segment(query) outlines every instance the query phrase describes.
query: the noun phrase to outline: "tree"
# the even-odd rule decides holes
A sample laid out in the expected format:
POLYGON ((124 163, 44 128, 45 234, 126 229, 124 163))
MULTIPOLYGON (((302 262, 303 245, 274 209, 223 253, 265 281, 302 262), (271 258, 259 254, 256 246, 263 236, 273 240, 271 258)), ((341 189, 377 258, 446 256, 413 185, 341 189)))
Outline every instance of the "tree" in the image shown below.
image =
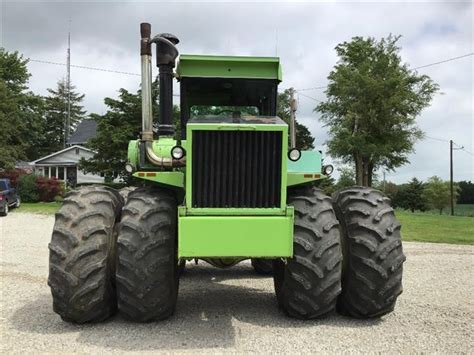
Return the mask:
POLYGON ((459 189, 459 194, 458 203, 461 204, 474 204, 474 184, 470 181, 461 181, 458 183, 459 189))
MULTIPOLYGON (((58 81, 56 89, 48 89, 49 94, 45 99, 45 122, 44 120, 45 129, 43 133, 43 141, 41 145, 41 155, 46 155, 58 150, 63 149, 65 144, 65 135, 68 104, 68 90, 66 81, 62 79, 58 81)), ((69 95, 70 99, 70 132, 73 132, 78 123, 85 118, 86 113, 81 103, 86 95, 75 92, 75 86, 71 86, 71 90, 69 95)))
POLYGON ((95 137, 90 139, 87 146, 96 152, 90 161, 82 159, 79 165, 82 170, 98 174, 104 174, 106 178, 112 178, 118 176, 125 177, 127 174, 124 168, 127 158, 128 142, 133 139, 137 139, 141 130, 141 99, 139 94, 133 94, 124 89, 119 89, 119 99, 105 98, 104 102, 108 106, 108 111, 103 115, 92 114, 91 118, 97 120, 97 133, 95 137))
MULTIPOLYGON (((432 208, 439 210, 440 214, 442 214, 443 210, 446 206, 450 205, 450 184, 448 181, 444 181, 436 176, 432 176, 434 177, 429 178, 424 192, 424 196, 432 208)), ((456 198, 459 193, 458 190, 458 186, 455 186, 454 191, 454 201, 456 201, 456 198)))
MULTIPOLYGON (((91 115, 91 117, 97 121, 97 135, 88 142, 87 146, 96 152, 90 160, 81 160, 80 164, 80 168, 87 172, 99 174, 104 174, 106 178, 110 179, 118 176, 127 179, 129 175, 125 170, 125 165, 127 157, 128 144, 130 140, 138 139, 142 129, 141 104, 141 90, 135 94, 131 93, 124 89, 120 89, 118 99, 105 98, 104 102, 108 106, 108 111, 103 115, 91 115)), ((158 81, 154 81, 152 85, 152 101, 153 105, 152 110, 154 117, 154 123, 158 122, 159 107, 157 100, 159 93, 159 88, 158 81)), ((174 105, 173 112, 173 116, 175 124, 178 122, 179 112, 178 107, 174 105)))
POLYGON ((401 185, 398 190, 398 192, 393 199, 394 206, 395 206, 410 210, 411 212, 415 212, 416 210, 423 211, 428 210, 427 202, 424 193, 425 187, 422 181, 420 181, 416 178, 414 178, 407 184, 401 185))
POLYGON ((371 186, 373 171, 382 166, 390 172, 408 162, 408 154, 413 151, 414 142, 422 137, 422 131, 416 126, 416 118, 430 103, 439 87, 427 75, 420 75, 401 62, 400 49, 397 45, 400 36, 390 36, 377 41, 373 38, 354 37, 350 42, 343 42, 335 47, 339 60, 328 76, 329 84, 325 92, 328 99, 314 109, 321 114, 321 120, 329 129, 328 153, 334 157, 340 158, 346 163, 354 163, 357 185, 371 186))
POLYGON ((0 48, 0 155, 0 169, 10 169, 14 167, 15 163, 19 160, 29 159, 29 153, 32 147, 37 147, 38 127, 37 122, 41 122, 41 116, 42 98, 28 91, 27 85, 30 75, 27 69, 28 60, 23 58, 18 52, 8 52, 0 48))
POLYGON ((352 168, 346 167, 342 167, 338 168, 339 174, 340 172, 339 178, 335 186, 335 190, 337 190, 348 187, 353 186, 355 183, 355 176, 352 168))
MULTIPOLYGON (((301 124, 296 120, 296 148, 303 150, 314 150, 314 139, 308 129, 305 125, 301 124)), ((290 92, 288 88, 284 92, 278 93, 277 100, 277 115, 287 123, 289 124, 290 120, 290 92)))

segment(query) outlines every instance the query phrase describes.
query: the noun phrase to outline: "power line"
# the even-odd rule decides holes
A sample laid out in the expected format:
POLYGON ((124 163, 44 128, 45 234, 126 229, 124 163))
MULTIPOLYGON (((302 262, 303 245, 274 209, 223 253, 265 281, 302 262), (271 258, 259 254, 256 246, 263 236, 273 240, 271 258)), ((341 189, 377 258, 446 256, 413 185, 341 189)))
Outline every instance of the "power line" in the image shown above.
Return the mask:
MULTIPOLYGON (((411 70, 415 70, 419 69, 433 66, 460 59, 474 55, 474 51, 460 56, 450 58, 436 62, 431 63, 417 67, 416 67, 411 70)), ((317 87, 312 87, 308 88, 296 89, 296 91, 303 91, 318 90, 327 88, 327 86, 319 86, 317 87)))
MULTIPOLYGON (((128 72, 114 70, 102 68, 85 66, 71 64, 70 67, 72 67, 82 69, 92 70, 106 72, 121 74, 135 76, 141 76, 140 74, 128 72)), ((67 66, 67 64, 66 63, 62 63, 49 61, 32 59, 29 59, 30 62, 34 62, 54 65, 67 66)))
POLYGON ((432 63, 417 67, 413 68, 413 70, 415 70, 432 66, 448 62, 463 58, 474 55, 474 52, 472 52, 467 54, 455 57, 449 58, 448 59, 432 63))
MULTIPOLYGON (((474 154, 471 152, 465 149, 465 147, 456 143, 453 140, 453 145, 457 146, 458 147, 453 149, 463 151, 470 155, 474 156, 474 154)), ((446 143, 450 143, 450 140, 428 136, 425 135, 424 138, 426 138, 442 142, 446 143)))
POLYGON ((318 102, 322 103, 324 102, 315 98, 302 93, 298 91, 296 91, 298 94, 315 101, 318 102))
POLYGON ((448 140, 434 137, 431 137, 426 135, 423 137, 430 139, 443 142, 447 143, 451 142, 448 140))

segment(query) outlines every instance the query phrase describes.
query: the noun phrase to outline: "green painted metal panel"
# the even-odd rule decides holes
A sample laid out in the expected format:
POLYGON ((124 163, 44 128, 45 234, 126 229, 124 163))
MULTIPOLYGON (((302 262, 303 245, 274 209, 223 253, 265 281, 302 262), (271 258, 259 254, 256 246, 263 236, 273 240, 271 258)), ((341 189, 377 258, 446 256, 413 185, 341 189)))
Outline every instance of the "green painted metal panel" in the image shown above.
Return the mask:
MULTIPOLYGON (((283 138, 288 136, 288 126, 286 123, 278 124, 271 124, 217 123, 187 123, 187 140, 186 144, 189 149, 187 149, 186 176, 186 207, 190 214, 201 214, 204 210, 207 215, 220 215, 225 214, 224 209, 216 208, 192 208, 192 165, 193 161, 192 154, 192 130, 224 130, 269 131, 282 131, 283 138)), ((238 208, 232 209, 234 215, 264 215, 272 213, 268 210, 273 210, 277 214, 285 213, 286 207, 287 189, 287 157, 286 153, 288 149, 288 139, 282 139, 282 158, 281 162, 282 170, 281 193, 280 208, 276 209, 248 208, 238 208)))
POLYGON ((287 186, 292 186, 302 184, 321 179, 326 178, 326 177, 322 172, 322 166, 321 153, 317 151, 301 151, 302 155, 300 159, 295 162, 287 159, 288 164, 287 181, 287 186))
POLYGON ((162 184, 182 188, 184 188, 184 172, 180 171, 139 171, 132 174, 134 175, 132 176, 142 179, 162 184))
POLYGON ((321 153, 317 151, 301 151, 301 158, 297 161, 292 161, 288 159, 288 173, 321 173, 321 153))
POLYGON ((181 55, 177 67, 177 74, 178 78, 182 77, 223 78, 269 79, 282 81, 282 72, 280 63, 278 57, 256 57, 234 56, 220 56, 198 55, 181 55))
POLYGON ((205 257, 291 257, 293 253, 293 210, 289 207, 287 216, 183 216, 184 211, 180 211, 178 219, 178 256, 182 258, 205 257))

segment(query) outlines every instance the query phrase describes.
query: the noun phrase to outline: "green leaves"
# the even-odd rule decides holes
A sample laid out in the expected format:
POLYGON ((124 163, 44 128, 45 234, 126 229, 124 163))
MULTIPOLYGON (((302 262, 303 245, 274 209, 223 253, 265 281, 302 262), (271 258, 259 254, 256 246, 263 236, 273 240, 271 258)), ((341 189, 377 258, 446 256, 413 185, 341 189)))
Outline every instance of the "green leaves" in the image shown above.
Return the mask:
POLYGON ((373 170, 380 166, 392 170, 408 162, 408 154, 412 152, 414 143, 423 136, 416 124, 416 118, 430 103, 439 86, 427 76, 411 71, 406 64, 402 64, 397 43, 400 37, 391 35, 378 41, 373 38, 354 37, 351 42, 344 42, 335 47, 340 60, 328 76, 329 84, 326 92, 327 100, 316 107, 315 111, 321 113, 321 120, 329 129, 328 153, 347 162, 356 162, 357 182, 364 185, 370 185, 373 170))

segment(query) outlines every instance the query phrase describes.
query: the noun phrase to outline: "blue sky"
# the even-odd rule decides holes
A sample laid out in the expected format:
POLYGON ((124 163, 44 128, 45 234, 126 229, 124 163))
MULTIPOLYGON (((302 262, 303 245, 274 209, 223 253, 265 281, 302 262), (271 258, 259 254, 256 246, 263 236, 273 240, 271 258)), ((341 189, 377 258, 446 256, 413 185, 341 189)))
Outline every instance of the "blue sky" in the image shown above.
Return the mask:
MULTIPOLYGON (((277 55, 281 57, 284 73, 283 89, 292 86, 297 89, 324 86, 329 72, 337 60, 334 49, 337 44, 354 36, 373 36, 377 38, 391 34, 401 34, 402 57, 412 68, 473 52, 473 2, 343 2, 270 3, 266 2, 200 3, 196 2, 176 3, 148 2, 144 3, 80 2, 3 2, 1 6, 0 44, 9 50, 18 50, 33 59, 65 62, 68 22, 71 17, 72 64, 114 69, 139 74, 138 33, 139 23, 145 21, 152 23, 153 32, 172 32, 180 38, 180 52, 185 53, 244 55, 277 55)), ((387 175, 387 179, 396 182, 404 182, 415 176, 424 180, 433 175, 449 179, 449 138, 473 153, 473 56, 421 69, 420 73, 427 74, 440 85, 441 93, 435 96, 432 104, 418 119, 419 125, 429 138, 418 142, 408 164, 387 175)), ((85 107, 89 112, 102 113, 105 109, 103 97, 116 97, 119 88, 137 91, 140 77, 72 68, 72 79, 78 90, 86 94, 85 107)), ((34 92, 43 93, 65 75, 65 67, 30 62, 29 68, 32 74, 30 85, 34 92)), ((316 140, 317 149, 323 149, 328 135, 313 110, 317 102, 300 94, 298 119, 309 127, 316 140)), ((474 180, 474 157, 462 151, 455 151, 455 180, 474 180)), ((324 101, 324 90, 307 90, 300 93, 324 101)))

